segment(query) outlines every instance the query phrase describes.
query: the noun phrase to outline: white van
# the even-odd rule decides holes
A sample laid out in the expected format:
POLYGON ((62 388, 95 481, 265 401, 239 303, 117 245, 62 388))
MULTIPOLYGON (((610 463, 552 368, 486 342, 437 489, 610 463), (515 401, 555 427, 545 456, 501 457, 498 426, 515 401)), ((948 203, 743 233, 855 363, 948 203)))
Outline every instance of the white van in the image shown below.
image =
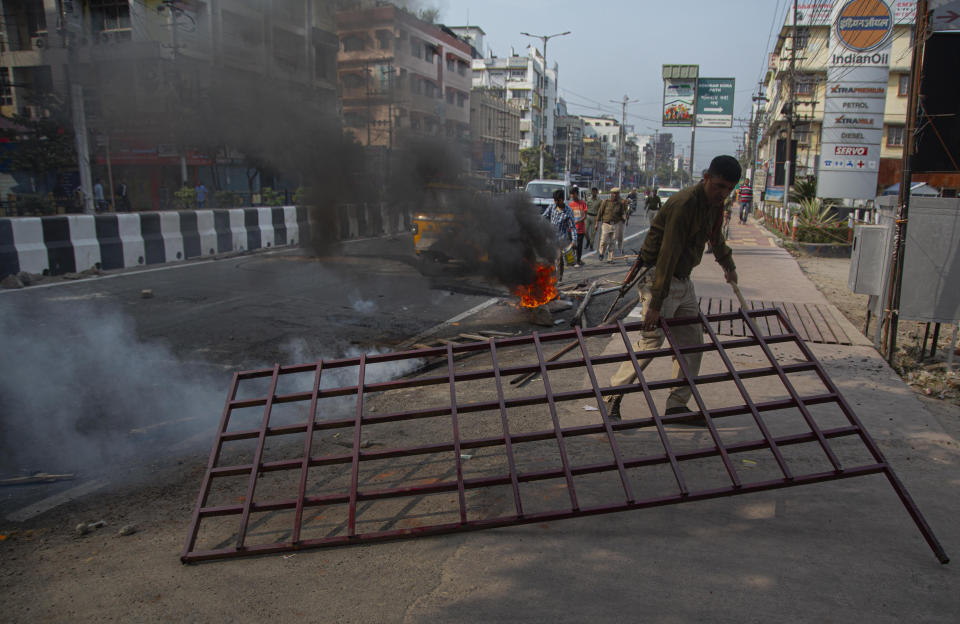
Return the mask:
POLYGON ((527 185, 525 189, 526 193, 531 197, 533 204, 542 211, 547 206, 551 206, 554 204, 553 195, 556 190, 563 190, 565 200, 569 200, 569 190, 563 180, 532 180, 527 185))
POLYGON ((658 189, 657 195, 664 202, 671 196, 678 192, 681 189, 672 187, 664 187, 658 189))

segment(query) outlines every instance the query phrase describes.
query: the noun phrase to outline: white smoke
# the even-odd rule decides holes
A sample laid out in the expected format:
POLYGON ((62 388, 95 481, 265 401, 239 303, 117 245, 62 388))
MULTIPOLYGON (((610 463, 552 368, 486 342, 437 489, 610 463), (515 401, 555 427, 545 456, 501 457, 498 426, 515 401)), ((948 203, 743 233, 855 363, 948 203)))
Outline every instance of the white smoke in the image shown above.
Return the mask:
MULTIPOLYGON (((0 305, 0 438, 0 471, 10 473, 37 471, 54 472, 78 472, 101 471, 132 462, 141 465, 189 449, 210 448, 228 391, 232 371, 204 362, 182 361, 164 341, 139 341, 133 320, 118 307, 72 302, 67 307, 18 302, 12 305, 0 305), (193 437, 193 446, 182 442, 193 437)), ((360 356, 365 350, 352 345, 332 350, 324 343, 322 353, 300 338, 283 345, 284 365, 360 356)), ((365 377, 367 384, 395 379, 420 367, 420 361, 408 361, 368 365, 365 377)), ((324 370, 321 387, 326 389, 357 384, 357 367, 324 370)), ((325 402, 322 418, 338 418, 352 413, 356 398, 342 397, 325 402)), ((304 376, 285 386, 283 393, 309 391, 311 375, 304 376)), ((273 362, 236 363, 244 369, 273 366, 273 362)))

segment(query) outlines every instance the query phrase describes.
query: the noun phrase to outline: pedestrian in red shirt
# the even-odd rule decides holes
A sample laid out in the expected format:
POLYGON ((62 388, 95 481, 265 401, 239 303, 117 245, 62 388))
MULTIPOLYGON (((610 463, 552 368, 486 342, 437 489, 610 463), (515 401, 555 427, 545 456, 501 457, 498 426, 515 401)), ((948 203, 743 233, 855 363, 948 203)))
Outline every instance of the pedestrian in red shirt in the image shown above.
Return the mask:
POLYGON ((569 206, 574 216, 574 221, 576 229, 578 235, 576 251, 576 262, 574 266, 578 267, 582 267, 582 252, 586 231, 587 204, 579 198, 579 191, 577 187, 573 187, 570 193, 571 197, 569 206))

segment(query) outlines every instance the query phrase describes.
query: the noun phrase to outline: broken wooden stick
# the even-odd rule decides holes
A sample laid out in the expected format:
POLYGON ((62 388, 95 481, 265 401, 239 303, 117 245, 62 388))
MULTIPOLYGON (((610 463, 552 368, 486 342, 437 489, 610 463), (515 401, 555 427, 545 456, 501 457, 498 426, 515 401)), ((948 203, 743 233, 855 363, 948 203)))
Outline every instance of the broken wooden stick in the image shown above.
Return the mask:
POLYGON ((572 326, 580 325, 581 323, 582 317, 590 300, 597 288, 599 283, 595 281, 591 283, 591 284, 585 295, 583 300, 574 315, 571 321, 572 326))

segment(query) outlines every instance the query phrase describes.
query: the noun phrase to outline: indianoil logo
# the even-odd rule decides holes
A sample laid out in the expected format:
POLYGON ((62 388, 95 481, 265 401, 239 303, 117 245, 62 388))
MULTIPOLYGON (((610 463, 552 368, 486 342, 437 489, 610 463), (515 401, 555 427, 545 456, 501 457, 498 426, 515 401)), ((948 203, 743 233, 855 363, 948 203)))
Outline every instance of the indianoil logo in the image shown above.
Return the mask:
POLYGON ((885 43, 893 28, 893 18, 889 6, 882 0, 851 0, 843 6, 834 24, 835 32, 841 43, 851 50, 863 52, 875 49, 885 43))

